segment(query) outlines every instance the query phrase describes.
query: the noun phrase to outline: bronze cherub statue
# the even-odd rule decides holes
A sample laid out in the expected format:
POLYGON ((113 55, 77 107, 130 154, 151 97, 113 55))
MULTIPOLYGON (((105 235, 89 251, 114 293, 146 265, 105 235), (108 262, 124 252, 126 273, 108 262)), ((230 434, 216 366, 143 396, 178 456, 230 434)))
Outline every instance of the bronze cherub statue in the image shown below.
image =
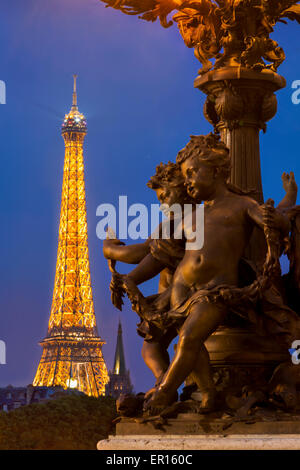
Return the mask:
MULTIPOLYGON (((214 409, 216 392, 208 355, 204 343, 226 317, 231 309, 247 316, 247 307, 251 304, 256 307, 257 302, 263 300, 265 292, 269 292, 268 304, 262 318, 266 320, 265 329, 267 333, 277 334, 285 344, 300 333, 299 319, 297 314, 285 305, 272 284, 273 280, 280 275, 279 257, 290 230, 289 214, 295 202, 297 190, 292 174, 283 176, 284 183, 288 192, 285 198, 276 209, 269 203, 261 206, 251 198, 227 182, 230 168, 229 151, 216 135, 211 134, 207 136, 193 136, 185 148, 178 153, 176 165, 180 166, 187 192, 196 209, 198 203, 204 200, 205 210, 204 226, 205 240, 204 247, 199 250, 186 250, 180 262, 176 261, 177 266, 168 286, 160 296, 150 299, 145 299, 136 286, 166 269, 165 259, 148 252, 136 269, 126 276, 116 274, 112 288, 122 294, 126 291, 143 323, 158 334, 167 335, 170 330, 177 330, 179 338, 175 356, 166 371, 167 360, 158 377, 156 386, 146 397, 146 409, 154 415, 172 404, 176 398, 177 387, 191 374, 202 393, 201 412, 207 412, 214 409), (257 274, 257 278, 247 285, 240 287, 239 280, 239 266, 255 225, 263 229, 268 243, 268 249, 263 272, 257 274), (277 307, 281 313, 277 318, 272 313, 277 307)), ((113 255, 113 245, 122 250, 118 245, 111 244, 110 251, 105 248, 106 256, 113 255)), ((299 296, 299 283, 296 287, 299 296)))

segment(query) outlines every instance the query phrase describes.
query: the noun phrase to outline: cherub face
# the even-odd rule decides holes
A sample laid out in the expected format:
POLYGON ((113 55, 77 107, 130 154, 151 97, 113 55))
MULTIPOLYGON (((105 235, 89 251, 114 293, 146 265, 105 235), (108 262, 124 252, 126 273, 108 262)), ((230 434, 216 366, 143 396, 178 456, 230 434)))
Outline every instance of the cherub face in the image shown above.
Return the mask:
POLYGON ((185 184, 188 194, 197 202, 209 200, 214 191, 216 181, 215 178, 215 169, 203 163, 196 158, 198 157, 192 157, 184 161, 181 165, 181 169, 185 179, 185 184))
POLYGON ((166 204, 170 206, 177 203, 180 203, 182 198, 182 189, 178 187, 165 186, 155 190, 158 199, 161 204, 166 204))
POLYGON ((157 197, 159 201, 162 205, 162 209, 166 216, 169 216, 170 214, 167 208, 172 206, 174 204, 178 204, 182 203, 182 188, 178 187, 165 186, 155 190, 156 192, 157 197), (164 205, 166 208, 166 210, 164 210, 164 205))
POLYGON ((157 198, 161 204, 167 204, 172 207, 172 204, 178 204, 180 201, 180 195, 182 194, 182 190, 179 188, 167 186, 163 186, 162 188, 159 188, 155 190, 157 198))

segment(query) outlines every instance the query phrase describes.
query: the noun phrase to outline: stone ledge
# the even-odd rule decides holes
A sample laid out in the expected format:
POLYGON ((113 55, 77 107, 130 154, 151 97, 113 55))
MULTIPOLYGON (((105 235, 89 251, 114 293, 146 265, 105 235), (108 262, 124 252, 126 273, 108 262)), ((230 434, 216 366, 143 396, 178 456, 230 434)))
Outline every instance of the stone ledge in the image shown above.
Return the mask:
POLYGON ((145 450, 149 451, 162 450, 300 450, 300 435, 290 434, 266 435, 251 435, 211 435, 207 436, 199 435, 168 435, 162 436, 152 435, 111 436, 106 440, 99 441, 97 445, 97 450, 133 450, 145 450))
POLYGON ((126 436, 127 437, 140 435, 144 437, 148 435, 153 436, 159 436, 162 438, 167 435, 175 437, 177 435, 189 436, 194 435, 194 437, 200 435, 208 436, 221 435, 286 435, 300 435, 300 416, 295 416, 293 420, 287 417, 282 420, 274 420, 262 421, 258 419, 256 422, 252 422, 249 416, 249 422, 237 421, 239 422, 231 422, 230 420, 209 418, 205 415, 191 414, 179 414, 177 418, 167 420, 165 424, 159 427, 155 426, 153 422, 139 422, 135 419, 129 418, 124 418, 116 425, 116 437, 126 436))

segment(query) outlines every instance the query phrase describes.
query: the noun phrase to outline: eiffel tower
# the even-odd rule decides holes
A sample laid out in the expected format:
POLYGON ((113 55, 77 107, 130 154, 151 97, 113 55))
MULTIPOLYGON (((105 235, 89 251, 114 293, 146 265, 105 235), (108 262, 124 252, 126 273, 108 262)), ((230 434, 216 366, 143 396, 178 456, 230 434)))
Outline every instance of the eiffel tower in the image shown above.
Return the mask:
POLYGON ((93 302, 89 262, 84 173, 83 144, 87 129, 85 116, 79 112, 77 104, 76 75, 74 75, 73 103, 70 112, 66 115, 62 125, 62 134, 65 144, 65 155, 57 259, 52 305, 48 328, 47 336, 40 344, 43 349, 42 355, 33 384, 35 386, 61 386, 65 388, 75 388, 91 396, 99 396, 105 394, 105 386, 109 379, 105 362, 102 355, 102 347, 105 343, 99 336, 97 329, 93 302))

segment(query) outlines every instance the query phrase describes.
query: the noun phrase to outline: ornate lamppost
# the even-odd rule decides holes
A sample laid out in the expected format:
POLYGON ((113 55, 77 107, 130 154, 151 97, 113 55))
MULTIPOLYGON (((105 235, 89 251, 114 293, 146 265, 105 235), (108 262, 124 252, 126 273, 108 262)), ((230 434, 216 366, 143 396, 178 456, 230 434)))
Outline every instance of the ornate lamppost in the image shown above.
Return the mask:
POLYGON ((154 22, 158 19, 164 28, 169 28, 175 22, 187 47, 193 48, 196 57, 202 65, 194 85, 208 96, 203 110, 205 117, 221 135, 222 140, 230 147, 232 162, 231 182, 245 190, 256 190, 256 199, 262 203, 263 198, 260 167, 259 144, 259 131, 266 128, 266 122, 276 115, 277 101, 274 92, 284 87, 286 83, 284 78, 277 74, 277 69, 285 58, 284 50, 270 36, 276 23, 281 22, 286 23, 285 19, 300 21, 300 3, 289 0, 118 0, 102 0, 108 6, 119 10, 128 15, 138 15, 141 19, 154 22), (167 17, 174 12, 172 19, 167 17))

